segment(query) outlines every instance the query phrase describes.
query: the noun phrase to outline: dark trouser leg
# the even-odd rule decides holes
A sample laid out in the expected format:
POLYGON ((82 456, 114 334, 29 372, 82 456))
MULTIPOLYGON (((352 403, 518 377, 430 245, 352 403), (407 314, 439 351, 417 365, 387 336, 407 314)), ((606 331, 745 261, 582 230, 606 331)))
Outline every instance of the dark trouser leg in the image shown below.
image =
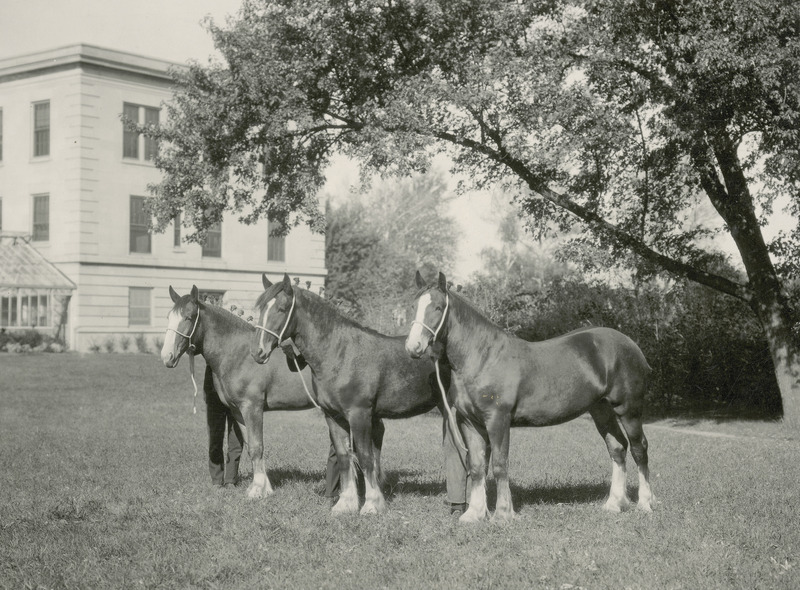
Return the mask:
POLYGON ((444 456, 444 461, 448 502, 455 511, 462 511, 466 510, 468 479, 468 466, 466 454, 457 447, 450 432, 449 422, 445 416, 443 420, 443 439, 442 444, 444 456))
POLYGON ((228 431, 227 438, 228 444, 227 459, 225 469, 224 484, 234 484, 237 482, 240 458, 242 454, 243 436, 240 427, 231 414, 228 411, 227 420, 227 427, 228 431))
POLYGON ((224 481, 224 464, 223 445, 226 426, 226 408, 220 401, 217 393, 214 387, 211 369, 206 367, 204 383, 204 392, 206 407, 209 442, 209 468, 212 484, 217 485, 222 485, 224 481))
POLYGON ((325 497, 334 498, 338 496, 340 492, 340 477, 339 470, 335 448, 332 441, 331 442, 328 458, 327 460, 325 486, 325 497))

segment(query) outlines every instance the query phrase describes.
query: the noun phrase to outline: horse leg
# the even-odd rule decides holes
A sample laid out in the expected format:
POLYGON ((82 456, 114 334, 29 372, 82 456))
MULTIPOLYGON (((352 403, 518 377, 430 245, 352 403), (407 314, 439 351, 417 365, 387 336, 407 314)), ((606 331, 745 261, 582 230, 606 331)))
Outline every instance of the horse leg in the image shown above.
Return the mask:
POLYGON ((620 512, 628 508, 630 501, 627 496, 626 485, 626 458, 628 442, 620 426, 614 411, 606 400, 600 400, 589 410, 598 431, 605 442, 612 461, 612 477, 609 497, 604 505, 604 509, 614 512, 620 512))
POLYGON ((468 509, 459 518, 459 522, 476 522, 486 519, 488 514, 486 495, 486 455, 488 443, 488 437, 485 432, 479 432, 476 426, 469 420, 464 420, 461 429, 468 451, 471 485, 468 509))
POLYGON ((491 520, 509 520, 513 518, 514 514, 507 467, 509 448, 511 418, 509 413, 502 413, 498 412, 488 421, 487 432, 491 447, 491 460, 496 483, 497 495, 496 510, 491 520))
POLYGON ((253 480, 247 490, 247 496, 252 499, 262 498, 274 492, 266 473, 263 451, 263 410, 254 404, 250 404, 241 408, 245 423, 247 446, 253 469, 253 480))
POLYGON ((378 514, 384 512, 386 508, 384 499, 376 473, 375 457, 373 453, 374 440, 372 432, 373 421, 369 412, 358 411, 349 416, 355 451, 364 476, 365 490, 365 502, 360 512, 362 515, 369 514, 378 514))
POLYGON ((337 456, 337 461, 340 472, 340 492, 339 499, 332 509, 332 513, 336 514, 353 513, 357 512, 359 503, 358 498, 355 466, 351 458, 348 442, 349 434, 343 419, 337 419, 326 414, 326 419, 329 428, 330 438, 333 443, 337 456))
POLYGON ((648 452, 648 442, 643 432, 641 416, 639 412, 639 415, 627 414, 620 417, 620 420, 630 442, 630 450, 638 469, 639 488, 638 489, 638 508, 646 512, 651 512, 654 499, 651 489, 649 479, 648 452))

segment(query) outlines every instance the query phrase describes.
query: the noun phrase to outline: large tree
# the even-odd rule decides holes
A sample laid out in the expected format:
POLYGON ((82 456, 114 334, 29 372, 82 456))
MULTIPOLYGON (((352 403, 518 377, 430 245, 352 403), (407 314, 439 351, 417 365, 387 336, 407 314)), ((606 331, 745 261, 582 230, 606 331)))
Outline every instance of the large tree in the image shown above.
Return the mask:
MULTIPOLYGON (((491 0, 246 0, 238 16, 224 27, 209 26, 223 60, 178 74, 179 89, 166 127, 159 132, 164 142, 158 162, 166 177, 155 189, 157 218, 164 226, 180 210, 202 232, 226 208, 238 211, 246 222, 265 215, 288 223, 304 220, 321 230, 321 213, 316 199, 331 153, 343 153, 386 175, 425 169, 435 151, 448 151, 455 168, 478 187, 499 186, 516 191, 523 215, 554 218, 566 226, 581 221, 593 239, 621 257, 637 254, 642 268, 675 273, 747 302, 765 330, 783 397, 785 418, 800 423, 800 355, 792 334, 793 316, 760 226, 777 193, 790 196, 796 223, 800 174, 800 5, 790 0, 546 0, 530 2, 491 0), (735 281, 708 270, 704 239, 714 228, 686 227, 685 210, 700 198, 712 203, 738 248, 748 280, 735 281)), ((798 229, 771 246, 787 262, 798 255, 798 229)))

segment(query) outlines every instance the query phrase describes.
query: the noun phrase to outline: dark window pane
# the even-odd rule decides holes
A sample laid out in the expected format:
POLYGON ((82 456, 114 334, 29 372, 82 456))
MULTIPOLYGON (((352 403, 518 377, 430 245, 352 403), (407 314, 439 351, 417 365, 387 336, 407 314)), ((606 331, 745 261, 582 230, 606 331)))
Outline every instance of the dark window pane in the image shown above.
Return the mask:
POLYGON ((50 102, 34 103, 34 156, 44 156, 49 155, 50 135, 50 102))
POLYGON ((207 257, 221 257, 221 223, 217 223, 207 231, 205 243, 203 244, 202 251, 202 256, 207 257))
POLYGON ((37 195, 33 197, 33 235, 32 237, 34 241, 45 241, 49 240, 49 195, 37 195))
MULTIPOLYGON (((138 158, 138 140, 139 134, 124 127, 123 136, 123 157, 130 158, 138 158)), ((124 118, 138 124, 138 119, 139 107, 135 105, 124 104, 123 109, 124 118)))
POLYGON ((275 229, 281 227, 278 223, 270 221, 268 225, 269 236, 268 239, 268 250, 267 257, 268 261, 285 261, 285 237, 281 236, 273 236, 272 233, 275 229))
POLYGON ((145 197, 135 196, 131 196, 130 205, 130 253, 151 253, 151 238, 149 230, 149 215, 145 208, 145 197))

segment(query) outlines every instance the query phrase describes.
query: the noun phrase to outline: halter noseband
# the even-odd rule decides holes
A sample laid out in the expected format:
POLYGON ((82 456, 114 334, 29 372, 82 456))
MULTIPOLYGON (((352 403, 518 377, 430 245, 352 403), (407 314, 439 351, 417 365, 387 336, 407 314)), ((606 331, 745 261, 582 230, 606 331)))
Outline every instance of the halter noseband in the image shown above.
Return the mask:
MULTIPOLYGON (((282 341, 284 334, 290 322, 295 305, 296 296, 293 291, 293 296, 291 306, 285 322, 279 334, 261 325, 255 325, 255 328, 263 331, 275 337, 279 346, 282 341)), ((266 319, 266 310, 263 318, 266 319)))
POLYGON ((445 292, 446 297, 445 302, 445 306, 443 314, 438 326, 435 330, 428 326, 428 325, 421 321, 416 320, 412 321, 412 327, 414 324, 418 324, 427 330, 432 334, 432 342, 435 343, 437 338, 440 331, 443 326, 446 319, 449 307, 449 293, 445 292))
POLYGON ((191 341, 192 337, 193 337, 197 327, 199 319, 200 311, 200 307, 198 306, 197 312, 193 327, 191 333, 187 335, 173 328, 168 327, 166 331, 171 331, 187 339, 189 343, 189 349, 194 351, 195 345, 191 341))

